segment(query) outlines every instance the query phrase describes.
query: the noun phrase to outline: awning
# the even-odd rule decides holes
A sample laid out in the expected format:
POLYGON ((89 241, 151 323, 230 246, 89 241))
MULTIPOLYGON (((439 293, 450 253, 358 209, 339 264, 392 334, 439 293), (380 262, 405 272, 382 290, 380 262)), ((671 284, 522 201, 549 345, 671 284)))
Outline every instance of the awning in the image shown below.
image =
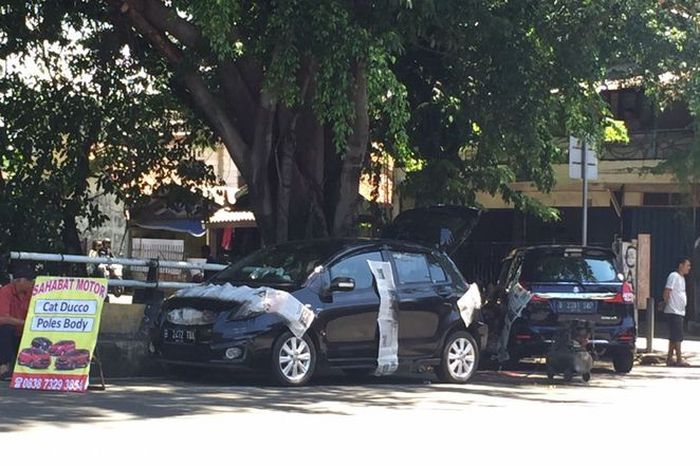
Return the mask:
POLYGON ((249 211, 234 211, 227 208, 223 208, 218 210, 211 216, 206 224, 206 228, 224 228, 228 227, 235 228, 248 228, 257 226, 254 214, 249 211))
POLYGON ((186 233, 196 237, 201 237, 206 234, 206 230, 201 219, 158 219, 150 220, 136 219, 131 221, 131 225, 137 226, 145 229, 170 231, 186 233))

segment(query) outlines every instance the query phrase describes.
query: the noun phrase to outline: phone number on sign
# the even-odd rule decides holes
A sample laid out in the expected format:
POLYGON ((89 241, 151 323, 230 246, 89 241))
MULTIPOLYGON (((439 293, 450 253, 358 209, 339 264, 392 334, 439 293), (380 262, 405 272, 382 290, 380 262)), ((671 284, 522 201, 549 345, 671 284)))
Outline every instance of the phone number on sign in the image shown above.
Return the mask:
POLYGON ((84 389, 82 379, 66 379, 48 378, 28 377, 16 376, 13 381, 13 388, 18 389, 32 389, 39 390, 62 391, 83 391, 84 389))

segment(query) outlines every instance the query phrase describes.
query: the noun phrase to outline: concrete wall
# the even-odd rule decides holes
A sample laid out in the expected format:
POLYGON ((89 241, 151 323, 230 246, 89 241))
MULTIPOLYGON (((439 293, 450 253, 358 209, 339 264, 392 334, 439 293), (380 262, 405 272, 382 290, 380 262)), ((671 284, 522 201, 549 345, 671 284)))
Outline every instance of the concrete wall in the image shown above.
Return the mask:
MULTIPOLYGON (((162 372, 160 366, 148 357, 148 338, 142 327, 142 322, 145 306, 141 304, 121 304, 105 303, 102 314, 96 354, 102 362, 105 377, 109 378, 157 375, 162 372)), ((93 370, 92 374, 93 380, 97 373, 93 370)))

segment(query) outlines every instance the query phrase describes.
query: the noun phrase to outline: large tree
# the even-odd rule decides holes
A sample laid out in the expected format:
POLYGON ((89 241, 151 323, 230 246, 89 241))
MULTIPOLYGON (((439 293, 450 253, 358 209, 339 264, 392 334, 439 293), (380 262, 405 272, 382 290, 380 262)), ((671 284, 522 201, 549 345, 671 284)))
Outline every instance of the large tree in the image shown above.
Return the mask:
POLYGON ((224 144, 248 184, 253 208, 265 243, 301 237, 348 234, 353 228, 358 202, 357 186, 362 169, 367 167, 370 141, 378 143, 402 163, 418 170, 411 178, 416 195, 428 201, 473 202, 476 189, 497 193, 525 208, 527 200, 507 187, 515 179, 533 179, 543 191, 552 187, 551 163, 561 156, 554 139, 571 131, 600 135, 606 114, 595 85, 612 74, 645 76, 653 84, 662 71, 680 72, 686 60, 679 59, 698 30, 693 18, 682 11, 691 1, 629 0, 414 0, 268 0, 159 0, 47 1, 13 1, 4 6, 2 50, 8 52, 46 37, 60 44, 79 31, 84 48, 103 51, 83 62, 88 70, 97 59, 109 64, 127 53, 134 76, 148 75, 153 93, 175 97, 185 106, 180 113, 198 135, 224 144))

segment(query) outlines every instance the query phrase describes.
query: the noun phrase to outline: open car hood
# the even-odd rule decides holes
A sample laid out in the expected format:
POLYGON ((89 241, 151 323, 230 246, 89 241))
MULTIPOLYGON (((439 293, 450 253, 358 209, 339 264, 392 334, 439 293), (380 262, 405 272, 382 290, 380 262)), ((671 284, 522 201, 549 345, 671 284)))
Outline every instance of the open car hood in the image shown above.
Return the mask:
POLYGON ((459 206, 436 206, 412 209, 403 212, 382 232, 382 238, 388 239, 409 241, 436 247, 448 254, 452 254, 467 240, 478 220, 481 212, 477 209, 459 206))

